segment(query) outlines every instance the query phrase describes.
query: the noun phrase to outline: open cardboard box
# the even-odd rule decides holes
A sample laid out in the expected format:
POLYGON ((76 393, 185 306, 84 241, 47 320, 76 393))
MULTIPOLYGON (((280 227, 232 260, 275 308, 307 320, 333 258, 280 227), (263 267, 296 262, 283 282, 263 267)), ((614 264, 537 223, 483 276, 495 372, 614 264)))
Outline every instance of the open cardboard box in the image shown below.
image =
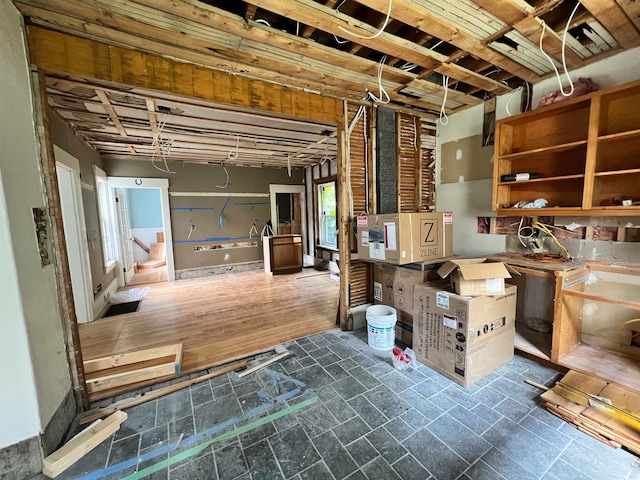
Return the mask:
POLYGON ((494 262, 490 261, 486 258, 476 258, 472 259, 450 259, 439 268, 437 272, 443 279, 449 277, 451 285, 457 294, 467 296, 486 296, 503 295, 505 292, 505 278, 511 278, 511 273, 519 275, 519 273, 508 265, 501 262, 494 262))

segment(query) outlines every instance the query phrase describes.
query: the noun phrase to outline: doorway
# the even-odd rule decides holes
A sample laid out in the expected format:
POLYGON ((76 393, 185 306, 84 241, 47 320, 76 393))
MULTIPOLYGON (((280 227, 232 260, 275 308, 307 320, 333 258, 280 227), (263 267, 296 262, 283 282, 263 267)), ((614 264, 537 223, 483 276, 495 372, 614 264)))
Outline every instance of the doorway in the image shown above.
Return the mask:
POLYGON ((118 273, 118 283, 120 287, 134 285, 175 280, 175 276, 168 194, 168 179, 109 177, 108 182, 116 194, 117 216, 120 249, 119 259, 123 266, 118 273))
MULTIPOLYGON (((276 235, 299 234, 301 237, 303 248, 303 258, 307 258, 308 252, 306 251, 307 229, 305 199, 305 190, 303 185, 292 185, 270 184, 271 217, 274 233, 276 235)), ((308 263, 305 259, 305 264, 308 263)))
POLYGON ((80 182, 80 164, 77 159, 57 146, 54 146, 54 156, 56 160, 56 171, 65 237, 76 316, 79 323, 87 323, 93 321, 93 302, 91 272, 86 229, 80 182))
POLYGON ((134 267, 132 278, 125 284, 134 285, 167 281, 166 249, 164 224, 162 215, 161 192, 160 188, 128 188, 122 189, 125 195, 127 207, 128 227, 128 237, 130 241, 126 243, 131 246, 131 254, 134 267))

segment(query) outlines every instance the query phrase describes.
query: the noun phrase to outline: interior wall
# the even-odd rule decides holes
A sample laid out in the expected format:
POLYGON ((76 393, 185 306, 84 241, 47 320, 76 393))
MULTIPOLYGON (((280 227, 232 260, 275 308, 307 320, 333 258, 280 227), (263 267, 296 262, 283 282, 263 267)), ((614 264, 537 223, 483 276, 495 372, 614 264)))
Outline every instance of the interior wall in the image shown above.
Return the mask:
POLYGON ((95 290, 97 286, 101 284, 103 291, 115 278, 115 270, 105 274, 104 260, 103 256, 95 182, 93 171, 93 165, 103 168, 102 161, 100 155, 75 134, 69 125, 53 110, 49 108, 50 128, 53 143, 74 157, 79 160, 83 207, 89 250, 89 257, 91 272, 92 289, 95 290))
MULTIPOLYGON (((449 116, 448 125, 438 124, 437 146, 436 205, 437 211, 454 211, 454 253, 466 256, 476 256, 505 251, 524 251, 516 238, 500 235, 477 234, 477 216, 497 216, 491 208, 492 187, 493 147, 483 147, 481 141, 484 111, 483 104, 449 116), (491 168, 486 165, 474 166, 474 162, 490 162, 491 168), (478 179, 478 169, 485 172, 485 179, 478 179), (454 181, 457 173, 458 181, 454 183, 445 183, 454 181), (473 174, 474 181, 466 181, 473 174)), ((603 89, 640 78, 640 51, 639 47, 570 72, 571 78, 590 77, 603 89)), ((570 253, 579 258, 606 260, 637 261, 640 250, 640 243, 597 242, 581 240, 563 240, 570 253)), ((518 89, 512 97, 511 93, 497 97, 496 118, 500 119, 509 116, 506 108, 508 103, 511 114, 518 113, 522 91, 518 89)), ((558 89, 557 78, 551 77, 533 86, 532 105, 537 106, 542 95, 558 89)), ((573 221, 587 225, 614 225, 625 219, 589 217, 579 217, 566 221, 558 217, 555 222, 561 224, 573 221)))
POLYGON ((286 169, 235 167, 226 167, 229 175, 229 182, 226 188, 219 188, 226 184, 226 176, 220 165, 169 163, 169 169, 176 174, 167 174, 155 169, 150 162, 103 159, 104 169, 109 177, 169 178, 169 192, 192 192, 193 196, 170 196, 171 217, 175 266, 179 278, 180 272, 206 269, 211 267, 228 266, 263 261, 260 233, 270 216, 270 205, 268 196, 257 197, 249 195, 245 197, 225 196, 225 193, 269 194, 269 184, 303 184, 303 170, 294 170, 289 178, 286 169), (207 196, 206 193, 222 194, 222 196, 207 196), (257 234, 251 231, 255 221, 257 234), (248 247, 247 241, 255 244, 248 247))
MULTIPOLYGON (((496 216, 491 207, 493 159, 493 145, 484 146, 482 141, 484 106, 479 105, 449 116, 447 125, 437 122, 436 153, 436 211, 453 212, 454 230, 454 253, 468 257, 475 257, 504 251, 506 242, 504 236, 477 233, 477 216, 496 216)), ((520 95, 518 91, 511 99, 511 93, 497 98, 496 117, 501 118, 507 115, 506 110, 507 101, 511 112, 515 110, 514 105, 519 105, 520 95)))
MULTIPOLYGON (((34 225, 32 208, 46 208, 46 200, 39 157, 40 153, 35 133, 31 80, 26 54, 21 15, 10 2, 0 2, 0 43, 2 47, 2 66, 0 73, 0 124, 6 126, 0 130, 0 143, 2 150, 0 157, 0 252, 0 305, 2 305, 0 345, 0 357, 3 367, 0 371, 0 403, 2 410, 0 417, 0 449, 37 435, 42 432, 71 389, 70 375, 67 361, 54 265, 42 266, 34 225)), ((54 255, 49 241, 47 245, 50 256, 54 255)))

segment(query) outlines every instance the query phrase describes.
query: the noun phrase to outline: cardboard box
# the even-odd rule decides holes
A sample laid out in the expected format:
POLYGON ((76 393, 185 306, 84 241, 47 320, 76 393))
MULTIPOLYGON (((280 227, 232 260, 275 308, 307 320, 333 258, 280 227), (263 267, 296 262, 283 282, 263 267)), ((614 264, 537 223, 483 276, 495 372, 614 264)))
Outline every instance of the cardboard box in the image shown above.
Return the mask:
POLYGON ((395 329, 395 337, 397 341, 402 343, 407 346, 412 347, 413 341, 413 316, 411 315, 397 321, 395 329))
POLYGON ((425 271, 406 268, 403 266, 399 266, 384 264, 376 264, 374 268, 374 299, 376 303, 387 305, 411 314, 413 313, 413 293, 415 285, 439 278, 437 274, 437 264, 434 265, 434 269, 425 271))
POLYGON ((357 224, 358 254, 360 259, 365 260, 378 261, 400 265, 447 257, 452 255, 453 247, 453 218, 451 213, 404 213, 362 216, 357 217, 357 224))
POLYGON ((508 285, 504 295, 471 297, 460 296, 450 291, 444 282, 416 285, 414 293, 413 349, 418 360, 464 387, 468 386, 508 363, 513 358, 514 348, 516 296, 516 287, 508 285))
POLYGON ((451 286, 456 293, 467 296, 484 296, 503 295, 505 292, 505 278, 511 278, 510 271, 514 272, 506 265, 500 262, 490 262, 485 258, 478 258, 474 259, 453 259, 449 260, 440 267, 437 272, 441 278, 445 278, 449 277, 451 286))
POLYGON ((434 261, 430 264, 413 264, 405 266, 399 266, 380 263, 376 263, 374 270, 374 300, 376 304, 383 304, 396 308, 398 315, 396 330, 396 338, 411 347, 413 319, 413 298, 414 286, 430 280, 438 279, 437 270, 443 263, 434 261), (417 269, 407 268, 415 265, 417 269))

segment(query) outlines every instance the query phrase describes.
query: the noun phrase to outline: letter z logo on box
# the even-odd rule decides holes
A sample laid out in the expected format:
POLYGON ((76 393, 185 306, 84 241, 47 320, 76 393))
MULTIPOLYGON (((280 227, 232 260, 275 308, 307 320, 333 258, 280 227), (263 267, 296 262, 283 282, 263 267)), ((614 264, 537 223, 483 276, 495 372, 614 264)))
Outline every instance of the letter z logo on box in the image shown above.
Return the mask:
POLYGON ((420 231, 421 239, 420 237, 421 246, 437 246, 439 242, 439 237, 440 225, 438 219, 423 219, 420 223, 420 231))

